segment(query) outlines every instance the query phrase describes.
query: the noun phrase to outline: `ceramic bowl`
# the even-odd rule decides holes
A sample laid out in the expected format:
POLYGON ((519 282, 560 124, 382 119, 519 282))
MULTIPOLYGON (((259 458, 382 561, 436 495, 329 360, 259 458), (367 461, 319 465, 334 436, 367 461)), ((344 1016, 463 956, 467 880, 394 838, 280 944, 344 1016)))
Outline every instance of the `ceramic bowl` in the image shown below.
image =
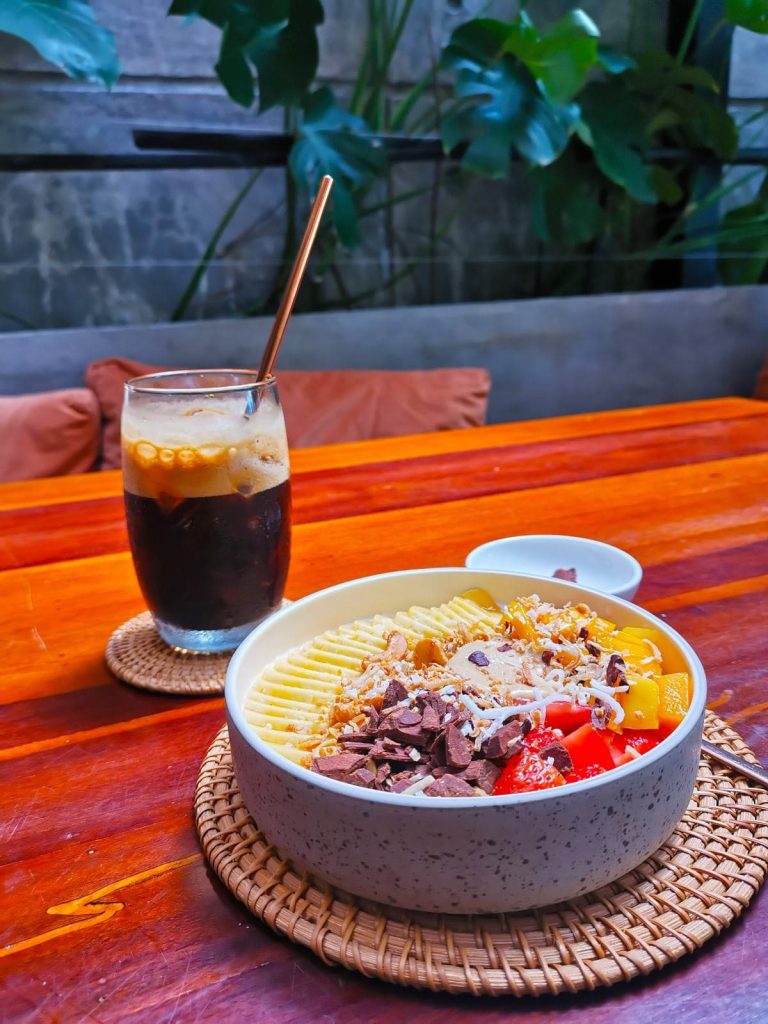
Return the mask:
POLYGON ((577 583, 585 587, 628 600, 633 599, 642 579, 642 567, 636 559, 621 549, 609 544, 588 538, 563 535, 519 535, 487 542, 470 552, 465 563, 468 568, 530 574, 550 579, 557 569, 577 569, 577 583))
POLYGON ((300 600, 273 615, 250 634, 234 654, 227 672, 226 700, 230 739, 238 784, 251 815, 278 849, 299 866, 358 896, 409 909, 462 914, 521 910, 575 897, 611 881, 637 865, 668 838, 689 802, 696 779, 706 697, 705 672, 691 647, 665 623, 633 605, 570 583, 521 575, 460 569, 429 569, 374 576, 340 584, 300 600), (256 675, 279 655, 329 629, 353 620, 419 605, 434 606, 471 587, 484 587, 502 603, 533 592, 556 604, 584 601, 600 614, 620 624, 655 628, 662 634, 661 649, 667 671, 689 671, 693 680, 693 702, 682 724, 656 748, 636 760, 603 775, 550 791, 482 798, 430 798, 371 791, 329 779, 291 763, 253 733, 243 714, 246 693, 256 675))

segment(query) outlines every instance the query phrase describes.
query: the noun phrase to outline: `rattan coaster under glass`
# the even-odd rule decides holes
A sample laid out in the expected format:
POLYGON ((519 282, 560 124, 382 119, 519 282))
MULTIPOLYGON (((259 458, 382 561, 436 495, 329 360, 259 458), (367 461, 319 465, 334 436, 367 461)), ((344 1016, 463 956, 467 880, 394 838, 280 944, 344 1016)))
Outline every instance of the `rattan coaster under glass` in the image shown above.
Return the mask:
MULTIPOLYGON (((119 679, 146 690, 182 696, 201 696, 222 695, 224 691, 227 667, 233 652, 208 654, 186 651, 169 645, 158 635, 151 613, 146 611, 135 616, 116 629, 109 638, 105 652, 107 666, 119 679)), ((283 598, 280 608, 291 603, 289 599, 283 598)))
POLYGON ((148 690, 170 694, 196 696, 219 695, 223 694, 227 666, 231 657, 231 652, 219 654, 197 654, 172 647, 162 640, 156 629, 150 612, 146 611, 130 619, 113 632, 108 641, 105 654, 108 667, 117 677, 135 686, 148 690))
MULTIPOLYGON (((201 766, 195 797, 195 820, 204 855, 226 887, 274 931, 308 947, 323 960, 395 983, 456 993, 507 995, 555 994, 605 986, 651 972, 695 951, 732 922, 743 911, 762 884, 768 864, 768 792, 703 756, 692 801, 670 840, 640 866, 617 881, 573 901, 523 913, 465 917, 411 913, 357 899, 314 878, 299 873, 268 842, 246 810, 234 776, 227 729, 221 729, 201 766)), ((754 762, 756 758, 732 729, 708 712, 704 735, 754 762)))

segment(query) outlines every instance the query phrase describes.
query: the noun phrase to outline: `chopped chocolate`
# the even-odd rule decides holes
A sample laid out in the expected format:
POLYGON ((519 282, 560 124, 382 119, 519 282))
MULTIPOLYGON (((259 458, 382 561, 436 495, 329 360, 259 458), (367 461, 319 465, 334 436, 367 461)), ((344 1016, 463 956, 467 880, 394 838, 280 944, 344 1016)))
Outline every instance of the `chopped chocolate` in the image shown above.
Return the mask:
POLYGON ((432 707, 438 715, 441 721, 446 711, 446 703, 439 694, 432 691, 426 691, 417 695, 416 702, 418 707, 423 711, 428 707, 432 707))
POLYGON ((313 759, 313 770, 327 777, 339 780, 347 781, 350 774, 365 765, 368 759, 366 755, 362 755, 352 752, 344 752, 339 754, 323 756, 313 759))
POLYGON ((458 727, 471 720, 471 715, 467 708, 462 704, 452 704, 448 709, 449 721, 444 723, 447 725, 450 723, 458 727))
POLYGON ((545 745, 539 752, 542 759, 547 760, 551 760, 555 769, 562 774, 567 774, 573 770, 573 763, 569 753, 565 746, 560 743, 555 742, 545 745))
POLYGON ((612 686, 623 685, 626 681, 625 675, 626 665, 622 657, 617 654, 611 654, 606 670, 606 680, 608 684, 612 686))
POLYGON ((403 745, 398 744, 391 740, 387 739, 378 739, 370 751, 370 757, 377 761, 388 761, 398 763, 410 763, 412 759, 403 745))
POLYGON ((545 665, 549 666, 554 656, 554 652, 550 650, 544 650, 541 656, 542 660, 545 665))
POLYGON ((350 743, 369 743, 373 742, 374 737, 366 731, 352 731, 348 732, 344 732, 339 735, 339 743, 346 745, 350 743))
POLYGON ((420 726, 401 727, 393 730, 388 735, 399 743, 412 745, 416 747, 425 747, 431 739, 431 734, 428 733, 420 726))
POLYGON ((422 766, 420 765, 414 769, 402 771, 391 777, 392 786, 387 788, 389 792, 400 792, 412 785, 420 779, 425 778, 429 772, 422 766))
POLYGON ((555 578, 572 582, 577 582, 577 570, 574 568, 559 568, 551 575, 555 578))
POLYGON ((372 706, 366 710, 368 717, 368 721, 365 727, 365 731, 369 734, 375 734, 381 717, 378 711, 375 707, 372 706))
POLYGON ((468 655, 468 661, 480 667, 487 667, 490 663, 488 657, 481 651, 474 651, 468 655))
POLYGON ((445 731, 438 733, 434 740, 428 745, 427 750, 430 756, 432 763, 437 766, 446 766, 446 754, 445 731))
POLYGON ((428 732, 421 727, 422 717, 419 712, 409 708, 395 708, 392 713, 383 718, 378 729, 379 736, 387 737, 400 743, 411 744, 424 747, 431 738, 428 732))
POLYGON ((600 648, 593 643, 587 642, 585 645, 587 650, 589 654, 596 658, 599 658, 601 654, 600 648))
POLYGON ((421 723, 421 728, 427 731, 436 732, 440 730, 442 726, 442 719, 437 710, 431 705, 427 704, 424 707, 421 723))
POLYGON ((397 680, 391 680, 388 685, 383 697, 382 708, 386 708, 397 704, 408 697, 408 692, 401 682, 397 680))
POLYGON ((373 738, 369 737, 366 742, 354 741, 348 741, 344 739, 340 739, 340 742, 344 745, 345 750, 359 754, 364 754, 369 755, 373 744, 373 738))
POLYGON ((500 727, 492 736, 483 743, 481 749, 485 757, 494 761, 505 761, 515 754, 521 752, 523 745, 523 739, 526 733, 530 728, 530 724, 526 730, 522 722, 514 721, 500 727))
POLYGON ((518 719, 522 730, 522 733, 524 737, 532 730, 533 724, 531 717, 526 715, 518 719))
POLYGON ((391 774, 391 768, 389 764, 385 762, 385 763, 378 765, 375 782, 377 788, 383 788, 385 782, 391 774))
POLYGON ((353 785, 367 788, 371 788, 375 781, 375 777, 368 768, 362 767, 345 776, 343 781, 347 782, 353 785))
POLYGON ((462 779, 452 775, 446 774, 428 785, 423 791, 426 796, 435 797, 462 797, 475 795, 474 790, 471 785, 462 779))
POLYGON ((489 759, 474 759, 465 770, 459 773, 459 777, 483 789, 486 793, 491 794, 495 784, 501 774, 501 769, 494 764, 489 759))
POLYGON ((449 723, 445 731, 445 747, 447 764, 454 768, 466 768, 472 759, 474 746, 471 740, 463 735, 456 725, 449 723))
POLYGON ((583 640, 587 640, 589 637, 589 633, 587 627, 581 627, 578 634, 578 637, 583 640))
POLYGON ((496 650, 500 653, 504 653, 508 651, 513 649, 513 645, 509 643, 505 643, 500 646, 496 650))

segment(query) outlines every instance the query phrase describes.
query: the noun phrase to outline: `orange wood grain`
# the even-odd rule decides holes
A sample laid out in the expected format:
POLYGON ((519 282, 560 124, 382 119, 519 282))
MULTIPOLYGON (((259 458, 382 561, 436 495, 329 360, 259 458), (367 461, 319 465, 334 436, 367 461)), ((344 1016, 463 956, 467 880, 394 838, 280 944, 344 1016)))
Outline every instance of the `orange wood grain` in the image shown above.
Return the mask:
MULTIPOLYGON (((768 416, 752 412, 758 403, 747 403, 751 415, 651 427, 646 416, 643 427, 630 432, 582 433, 577 436, 512 444, 446 453, 421 454, 403 459, 309 470, 293 469, 293 519, 296 524, 393 509, 522 490, 570 481, 585 480, 695 462, 768 451, 768 416)), ((113 553, 128 549, 121 494, 0 510, 0 569, 113 553)), ((476 432, 484 438, 496 428, 476 432)), ((582 416, 573 426, 586 427, 582 416)), ((436 435, 440 442, 439 447, 445 443, 445 435, 436 435)), ((378 442, 368 446, 372 450, 381 448, 378 442)))
MULTIPOLYGON (((768 987, 763 965, 768 948, 768 905, 761 896, 740 922, 698 955, 648 979, 612 990, 544 1002, 486 1003, 396 989, 322 964, 257 923, 221 887, 202 863, 190 818, 191 795, 201 758, 224 717, 222 699, 188 700, 143 693, 111 678, 103 663, 104 643, 113 627, 143 607, 128 554, 110 549, 120 532, 119 473, 0 487, 1 542, 17 553, 37 543, 40 564, 0 570, 0 889, 5 896, 0 951, 0 1018, 14 1022, 251 1020, 291 1024, 307 1021, 438 1024, 477 1019, 500 1024, 512 1013, 523 1024, 636 1024, 762 1022, 768 987), (95 511, 84 535, 97 531, 105 552, 63 560, 55 528, 85 504, 95 511)), ((711 693, 763 757, 768 757, 766 670, 768 652, 768 406, 735 399, 544 421, 294 453, 294 479, 301 480, 304 521, 297 526, 288 591, 295 597, 343 579, 389 569, 462 563, 468 549, 492 537, 517 532, 561 532, 588 535, 620 544, 641 558, 646 574, 638 598, 685 634, 703 658, 711 693), (600 464, 573 470, 577 455, 600 464)))
MULTIPOLYGON (((295 450, 291 452, 292 471, 300 473, 429 455, 446 454, 500 445, 524 444, 598 434, 622 432, 759 415, 768 416, 768 403, 742 398, 727 398, 654 406, 494 425, 468 430, 447 431, 436 434, 412 435, 405 440, 398 437, 295 450)), ((0 484, 0 510, 38 506, 118 496, 122 489, 120 471, 106 472, 0 484)))

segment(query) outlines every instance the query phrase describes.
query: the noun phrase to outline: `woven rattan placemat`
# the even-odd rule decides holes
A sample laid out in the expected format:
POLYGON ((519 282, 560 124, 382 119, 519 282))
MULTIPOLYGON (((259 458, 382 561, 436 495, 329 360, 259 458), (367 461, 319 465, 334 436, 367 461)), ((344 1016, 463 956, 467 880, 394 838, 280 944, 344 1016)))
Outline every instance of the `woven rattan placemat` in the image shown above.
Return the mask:
MULTIPOLYGON (((575 992, 638 977, 693 952, 726 927, 742 912, 762 884, 768 864, 768 793, 703 756, 692 801, 670 840, 635 870, 595 892, 563 904, 524 913, 466 917, 413 914, 359 900, 316 879, 296 872, 259 830, 243 804, 233 772, 227 728, 221 729, 201 766, 193 807, 203 853, 225 886, 271 929, 309 948, 328 964, 336 964, 392 982, 454 993, 511 995, 575 992)), ((709 712, 704 730, 708 738, 755 762, 755 757, 735 732, 709 712)))

